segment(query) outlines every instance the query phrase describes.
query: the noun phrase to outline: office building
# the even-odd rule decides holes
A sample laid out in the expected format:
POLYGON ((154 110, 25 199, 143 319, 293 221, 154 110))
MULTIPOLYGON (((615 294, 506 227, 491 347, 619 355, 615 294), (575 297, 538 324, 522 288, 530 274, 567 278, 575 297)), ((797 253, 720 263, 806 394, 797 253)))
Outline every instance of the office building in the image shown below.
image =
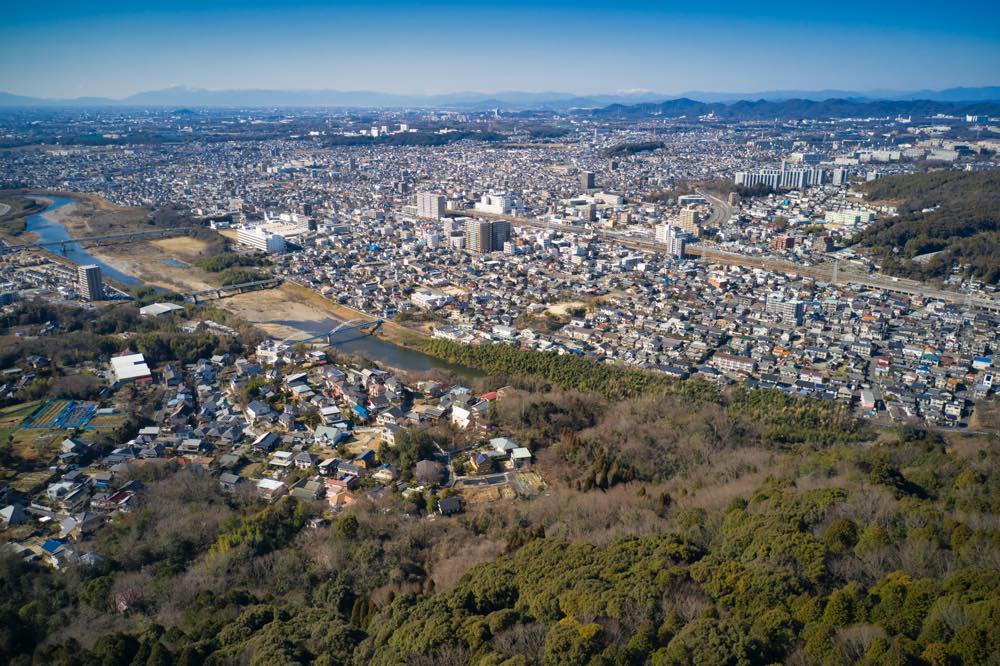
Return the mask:
POLYGON ((482 253, 487 253, 491 251, 491 225, 490 221, 481 219, 470 219, 466 221, 465 232, 465 248, 471 252, 482 253))
POLYGON ((798 299, 786 299, 782 293, 778 292, 768 294, 766 300, 765 311, 780 318, 784 322, 799 325, 802 323, 804 315, 804 302, 798 299))
POLYGON ((491 246, 490 251, 500 251, 504 248, 504 244, 511 239, 512 231, 511 223, 501 220, 491 222, 491 246))
POLYGON ((424 234, 423 239, 425 246, 431 249, 435 249, 441 246, 441 235, 437 231, 431 230, 427 230, 424 234))
POLYGON ((788 251, 794 248, 795 242, 795 237, 788 235, 780 235, 773 238, 772 243, 772 247, 777 251, 788 251))
POLYGON ((595 176, 594 172, 588 171, 584 171, 580 173, 580 184, 581 188, 587 190, 595 188, 595 176))
POLYGON ((446 197, 440 194, 429 192, 422 192, 417 195, 417 216, 423 219, 432 219, 437 220, 444 216, 446 208, 446 197))
POLYGON ((100 300, 104 297, 101 272, 100 266, 93 265, 82 265, 78 267, 78 289, 81 299, 91 301, 100 300))
POLYGON ((827 158, 824 153, 816 152, 794 152, 790 157, 790 161, 792 162, 804 164, 818 164, 827 158))

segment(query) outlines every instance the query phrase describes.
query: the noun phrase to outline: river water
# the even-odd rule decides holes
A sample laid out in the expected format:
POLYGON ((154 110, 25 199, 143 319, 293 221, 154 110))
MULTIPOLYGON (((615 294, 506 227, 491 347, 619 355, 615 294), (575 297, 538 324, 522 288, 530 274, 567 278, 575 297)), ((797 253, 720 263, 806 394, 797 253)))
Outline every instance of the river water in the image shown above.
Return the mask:
MULTIPOLYGON (((423 372, 439 369, 467 378, 482 376, 481 372, 462 366, 451 364, 431 356, 402 347, 372 335, 361 334, 357 331, 344 331, 332 343, 333 348, 346 354, 361 356, 388 367, 408 372, 423 372)), ((77 243, 71 241, 71 236, 65 226, 49 217, 48 213, 73 202, 71 198, 54 196, 49 198, 53 203, 44 210, 26 219, 27 231, 35 233, 41 241, 69 241, 64 252, 61 247, 49 248, 54 252, 63 256, 77 264, 95 264, 100 266, 103 275, 125 285, 134 286, 145 284, 136 277, 123 273, 88 252, 77 243)), ((285 321, 277 322, 313 335, 323 334, 333 329, 341 322, 333 317, 318 321, 285 321)))
POLYGON ((39 241, 71 241, 64 246, 57 246, 46 248, 51 252, 62 256, 79 265, 95 264, 99 266, 103 276, 128 286, 134 286, 143 285, 142 281, 130 275, 121 272, 88 252, 77 243, 72 241, 72 237, 65 226, 55 221, 49 217, 49 213, 73 202, 72 198, 53 196, 48 198, 53 202, 45 210, 30 216, 26 220, 26 230, 37 235, 39 241))
MULTIPOLYGON (((448 363, 435 357, 400 346, 381 338, 355 330, 341 331, 333 339, 331 347, 337 351, 347 354, 365 357, 387 367, 410 372, 424 372, 437 369, 444 370, 468 379, 484 376, 482 372, 468 367, 448 363)), ((319 321, 298 321, 286 320, 271 322, 285 325, 305 332, 309 335, 323 335, 336 327, 341 321, 332 317, 319 321)))

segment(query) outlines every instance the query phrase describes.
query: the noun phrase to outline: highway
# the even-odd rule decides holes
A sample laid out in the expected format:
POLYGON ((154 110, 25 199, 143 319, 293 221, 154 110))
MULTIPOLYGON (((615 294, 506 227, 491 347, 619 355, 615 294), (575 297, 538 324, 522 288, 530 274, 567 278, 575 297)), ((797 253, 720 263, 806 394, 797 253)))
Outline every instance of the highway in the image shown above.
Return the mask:
MULTIPOLYGON (((688 245, 686 254, 714 263, 743 266, 815 279, 822 282, 856 285, 901 294, 958 303, 985 310, 1000 312, 1000 300, 966 294, 950 290, 937 288, 915 281, 878 274, 859 273, 841 265, 822 264, 809 266, 778 258, 746 255, 723 250, 710 244, 701 243, 688 245)), ((504 219, 517 226, 555 231, 588 237, 594 237, 613 242, 630 249, 649 252, 664 252, 664 246, 648 235, 627 234, 623 232, 605 229, 589 228, 537 219, 485 213, 474 211, 475 216, 492 219, 504 219)), ((732 213, 731 207, 721 199, 699 191, 712 204, 713 212, 709 219, 710 225, 728 220, 732 213)), ((448 210, 447 215, 467 215, 472 211, 448 210)))

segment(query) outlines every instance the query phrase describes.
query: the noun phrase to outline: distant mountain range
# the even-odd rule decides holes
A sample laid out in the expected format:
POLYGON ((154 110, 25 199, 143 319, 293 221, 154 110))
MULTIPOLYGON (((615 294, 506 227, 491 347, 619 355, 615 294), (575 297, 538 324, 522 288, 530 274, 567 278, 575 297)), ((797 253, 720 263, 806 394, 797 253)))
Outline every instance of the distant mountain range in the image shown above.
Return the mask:
POLYGON ((862 91, 824 90, 815 91, 785 90, 745 93, 690 92, 674 95, 643 91, 588 95, 576 95, 571 93, 510 91, 494 93, 462 92, 434 95, 413 95, 364 91, 247 89, 243 90, 203 90, 179 86, 159 90, 137 93, 121 99, 86 97, 67 99, 35 98, 0 92, 0 107, 66 107, 127 106, 150 107, 270 107, 415 108, 443 108, 475 111, 498 108, 506 110, 547 110, 598 109, 612 105, 644 105, 650 103, 670 103, 685 100, 707 103, 729 103, 747 101, 781 102, 799 100, 816 102, 838 100, 859 103, 878 101, 985 102, 1000 102, 1000 86, 971 88, 951 88, 943 90, 897 91, 880 90, 862 91))
POLYGON ((1000 103, 990 101, 968 102, 956 102, 925 100, 879 100, 827 99, 820 101, 801 99, 768 100, 725 102, 704 102, 686 98, 658 102, 628 105, 614 104, 599 109, 579 110, 578 114, 607 119, 622 118, 638 118, 654 116, 675 117, 695 117, 713 115, 717 118, 731 120, 766 119, 805 119, 820 120, 834 118, 865 118, 894 116, 898 115, 924 117, 940 114, 963 116, 968 114, 1000 116, 1000 103))

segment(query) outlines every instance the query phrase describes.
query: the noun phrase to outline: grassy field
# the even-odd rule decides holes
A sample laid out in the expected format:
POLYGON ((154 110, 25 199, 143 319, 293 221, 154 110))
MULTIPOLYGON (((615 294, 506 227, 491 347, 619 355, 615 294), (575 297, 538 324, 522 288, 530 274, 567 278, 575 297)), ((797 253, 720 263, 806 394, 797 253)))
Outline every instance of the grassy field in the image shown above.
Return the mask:
POLYGON ((21 194, 7 192, 5 193, 0 193, 0 221, 18 218, 30 215, 43 209, 45 205, 36 200, 21 194))
POLYGON ((22 237, 26 230, 26 217, 38 212, 44 209, 44 204, 28 197, 19 194, 7 192, 8 193, 0 193, 0 235, 8 240, 16 239, 17 243, 28 239, 22 237))
POLYGON ((54 475, 51 471, 46 469, 32 472, 19 474, 10 484, 13 489, 21 493, 32 494, 42 489, 54 475))
POLYGON ((36 415, 32 419, 32 424, 40 427, 44 427, 50 423, 67 405, 69 401, 65 400, 53 400, 36 415))
POLYGON ((5 408, 0 411, 0 442, 5 442, 9 439, 13 455, 25 461, 34 463, 51 461, 58 453, 60 444, 65 435, 63 431, 51 429, 27 429, 21 428, 22 422, 38 408, 42 401, 34 401, 5 408))
POLYGON ((23 403, 0 409, 0 441, 6 441, 7 437, 19 429, 23 420, 32 414, 35 409, 41 404, 41 401, 31 401, 33 402, 23 403))
POLYGON ((150 228, 147 224, 150 216, 148 211, 140 207, 123 207, 117 206, 95 195, 73 193, 74 202, 50 213, 51 218, 64 225, 73 237, 121 233, 136 230, 146 230, 150 228))
POLYGON ((97 430, 111 430, 124 423, 127 418, 124 414, 116 414, 110 415, 97 415, 89 422, 89 428, 97 430))
POLYGON ((29 463, 47 463, 53 460, 58 455, 61 443, 68 433, 66 430, 56 429, 19 429, 12 434, 12 450, 15 456, 29 463))

